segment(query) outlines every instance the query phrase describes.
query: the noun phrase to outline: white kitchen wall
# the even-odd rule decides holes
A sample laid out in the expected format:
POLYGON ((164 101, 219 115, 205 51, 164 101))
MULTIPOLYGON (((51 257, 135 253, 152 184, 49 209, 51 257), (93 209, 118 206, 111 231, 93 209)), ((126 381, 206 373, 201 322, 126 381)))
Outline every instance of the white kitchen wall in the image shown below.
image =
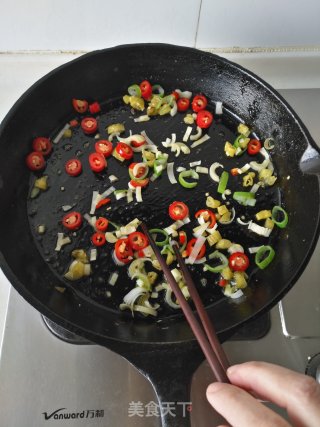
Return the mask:
POLYGON ((0 15, 0 51, 43 50, 92 50, 125 43, 142 42, 162 42, 206 48, 261 47, 320 45, 320 0, 270 0, 266 1, 252 0, 164 0, 157 2, 146 0, 13 0, 3 3, 0 15))
POLYGON ((201 11, 197 40, 197 47, 206 48, 218 47, 222 48, 239 46, 246 47, 299 46, 320 45, 320 0, 269 0, 265 1, 253 0, 224 0, 220 1, 202 0, 201 11))
POLYGON ((200 0, 162 0, 158 3, 148 0, 141 0, 135 1, 125 0, 12 0, 1 9, 0 18, 0 51, 21 50, 92 50, 126 43, 143 42, 160 42, 194 46, 200 5, 200 0))
POLYGON ((257 0, 163 0, 157 5, 150 0, 11 0, 1 8, 0 23, 0 122, 10 107, 29 86, 52 69, 78 56, 81 52, 104 48, 124 43, 145 42, 163 42, 208 49, 228 58, 253 71, 276 88, 311 88, 320 87, 320 0, 269 0, 264 2, 257 0))

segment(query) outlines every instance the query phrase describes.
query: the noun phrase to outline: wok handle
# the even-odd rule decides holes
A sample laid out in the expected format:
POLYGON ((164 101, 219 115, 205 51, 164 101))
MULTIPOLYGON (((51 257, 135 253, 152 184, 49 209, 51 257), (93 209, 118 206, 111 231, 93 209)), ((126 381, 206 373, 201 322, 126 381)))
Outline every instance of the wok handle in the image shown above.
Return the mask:
POLYGON ((197 342, 192 341, 184 343, 157 345, 149 350, 138 353, 124 355, 150 382, 154 390, 158 400, 158 405, 157 409, 160 416, 162 427, 190 427, 190 407, 192 407, 190 400, 190 392, 192 376, 195 371, 204 359, 203 354, 197 342))
POLYGON ((309 144, 307 148, 303 154, 300 160, 300 168, 303 173, 320 175, 320 151, 318 147, 314 147, 309 144))

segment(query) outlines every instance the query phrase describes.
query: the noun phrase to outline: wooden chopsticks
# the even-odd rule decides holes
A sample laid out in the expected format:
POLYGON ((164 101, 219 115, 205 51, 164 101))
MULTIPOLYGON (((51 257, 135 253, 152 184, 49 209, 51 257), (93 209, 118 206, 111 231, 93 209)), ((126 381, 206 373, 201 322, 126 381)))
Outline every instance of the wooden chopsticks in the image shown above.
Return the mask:
POLYGON ((171 272, 160 252, 160 251, 153 238, 150 234, 145 224, 141 223, 141 228, 149 240, 150 244, 171 288, 174 293, 189 324, 218 382, 229 382, 226 374, 226 370, 229 366, 229 362, 217 337, 213 326, 204 307, 190 274, 179 251, 178 246, 176 242, 172 242, 172 246, 191 296, 202 324, 198 321, 171 272))

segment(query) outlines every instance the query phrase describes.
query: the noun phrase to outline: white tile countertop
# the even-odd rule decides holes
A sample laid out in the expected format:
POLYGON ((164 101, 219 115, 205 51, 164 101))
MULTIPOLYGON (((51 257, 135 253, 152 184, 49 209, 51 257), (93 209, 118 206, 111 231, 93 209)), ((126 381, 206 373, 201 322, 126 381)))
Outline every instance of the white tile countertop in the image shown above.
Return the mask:
MULTIPOLYGON (((207 49, 232 60, 249 69, 261 77, 277 89, 305 89, 320 88, 320 53, 317 49, 293 51, 289 49, 285 51, 251 49, 241 52, 234 49, 227 51, 216 49, 207 49)), ((27 53, 12 53, 0 54, 0 122, 15 102, 32 84, 51 70, 79 56, 85 52, 41 52, 27 53)), ((0 269, 0 347, 2 341, 3 331, 10 289, 10 285, 0 269)))

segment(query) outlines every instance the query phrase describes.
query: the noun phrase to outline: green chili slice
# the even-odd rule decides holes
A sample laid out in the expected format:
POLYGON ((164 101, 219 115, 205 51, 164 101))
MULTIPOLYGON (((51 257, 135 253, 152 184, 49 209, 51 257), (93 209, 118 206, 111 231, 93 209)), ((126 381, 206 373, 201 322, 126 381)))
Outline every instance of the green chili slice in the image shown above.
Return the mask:
POLYGON ((152 235, 156 235, 154 239, 156 244, 156 245, 161 247, 167 245, 169 241, 169 236, 167 232, 161 229, 158 229, 157 228, 149 230, 149 233, 152 235), (156 236, 160 234, 164 236, 164 240, 158 241, 156 236))
POLYGON ((266 245, 260 247, 255 256, 255 262, 257 266, 261 269, 265 269, 272 261, 274 259, 275 253, 274 249, 270 246, 266 245))
POLYGON ((154 175, 158 177, 162 174, 163 170, 165 169, 168 158, 168 156, 164 155, 160 155, 159 157, 154 160, 153 168, 154 170, 154 175))
POLYGON ((219 251, 214 251, 213 253, 209 255, 209 259, 216 259, 220 260, 220 264, 214 267, 213 267, 208 264, 204 264, 203 272, 204 271, 208 271, 216 273, 222 272, 221 271, 228 266, 228 260, 226 256, 222 253, 219 251))
POLYGON ((245 151, 246 153, 246 149, 241 149, 243 148, 239 147, 236 149, 236 151, 235 155, 238 157, 241 156, 245 151))
POLYGON ((174 254, 174 251, 171 245, 169 244, 165 244, 167 245, 164 245, 161 251, 161 254, 167 255, 169 252, 173 254, 174 254))
POLYGON ((164 90, 162 86, 158 84, 156 84, 152 86, 152 93, 155 94, 156 94, 162 97, 164 96, 164 90))
POLYGON ((141 92, 140 87, 136 84, 134 84, 128 87, 128 92, 130 96, 142 97, 141 96, 141 92))
POLYGON ((223 171, 220 177, 219 181, 218 190, 217 188, 218 193, 223 194, 227 187, 227 185, 229 178, 229 173, 225 171, 223 171))
POLYGON ((287 213, 282 207, 278 206, 274 206, 272 210, 272 219, 275 224, 280 228, 284 228, 287 226, 288 222, 288 215, 287 213), (277 220, 279 212, 282 217, 282 220, 280 221, 277 220))
POLYGON ((199 178, 199 174, 196 171, 192 170, 185 170, 187 171, 182 171, 179 175, 178 180, 181 185, 185 188, 190 189, 194 188, 199 183, 195 182, 189 182, 185 181, 185 178, 192 178, 196 180, 200 179, 199 178))
POLYGON ((239 191, 241 192, 234 192, 233 195, 233 199, 237 201, 240 204, 246 206, 254 206, 256 202, 255 195, 254 193, 250 192, 243 192, 239 191))
POLYGON ((250 139, 251 138, 247 138, 245 135, 241 134, 235 139, 233 146, 235 149, 236 147, 236 155, 237 157, 240 156, 246 151, 248 143, 249 143, 250 139))
POLYGON ((162 164, 156 160, 155 159, 153 167, 154 171, 154 175, 158 177, 162 174, 163 170, 163 164, 162 164))
POLYGON ((163 98, 163 103, 169 104, 171 108, 172 107, 173 107, 175 100, 176 100, 174 96, 172 95, 168 95, 163 98))
POLYGON ((242 134, 240 134, 235 140, 233 146, 236 148, 240 148, 245 150, 250 140, 250 138, 248 138, 242 134))

